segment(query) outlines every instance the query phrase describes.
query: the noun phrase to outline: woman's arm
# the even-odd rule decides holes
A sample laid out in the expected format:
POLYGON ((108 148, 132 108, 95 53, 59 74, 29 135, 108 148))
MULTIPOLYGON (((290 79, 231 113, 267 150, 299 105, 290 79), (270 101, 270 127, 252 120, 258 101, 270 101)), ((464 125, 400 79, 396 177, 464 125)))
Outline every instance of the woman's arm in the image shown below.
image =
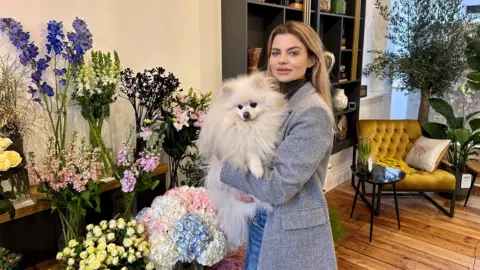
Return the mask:
POLYGON ((331 148, 333 141, 333 133, 331 121, 329 116, 325 109, 320 107, 312 107, 299 112, 294 121, 289 133, 282 142, 278 146, 275 159, 273 164, 273 168, 266 169, 262 178, 257 178, 250 173, 244 174, 231 164, 225 164, 222 169, 220 178, 222 182, 254 196, 260 200, 275 205, 284 204, 292 198, 312 176, 322 159, 331 148))

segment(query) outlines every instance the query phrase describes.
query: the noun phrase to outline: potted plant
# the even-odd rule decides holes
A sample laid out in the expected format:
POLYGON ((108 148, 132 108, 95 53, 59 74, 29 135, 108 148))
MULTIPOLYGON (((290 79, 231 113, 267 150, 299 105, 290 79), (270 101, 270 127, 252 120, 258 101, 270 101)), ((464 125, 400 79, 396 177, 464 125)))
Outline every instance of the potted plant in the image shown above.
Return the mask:
MULTIPOLYGON (((480 118, 473 119, 480 111, 473 112, 466 116, 456 117, 450 104, 442 99, 432 98, 429 102, 435 111, 445 117, 446 124, 425 121, 421 121, 421 125, 424 131, 425 135, 435 139, 450 139, 451 141, 447 154, 448 165, 442 167, 456 176, 457 182, 462 181, 463 176, 470 173, 466 163, 471 160, 478 160, 476 151, 473 151, 480 146, 480 118)), ((461 199, 468 191, 469 186, 463 185, 457 192, 457 198, 461 199)))
POLYGON ((363 172, 365 173, 369 171, 368 164, 369 160, 371 157, 370 134, 366 137, 359 137, 358 140, 358 157, 357 161, 356 168, 358 172, 363 172))

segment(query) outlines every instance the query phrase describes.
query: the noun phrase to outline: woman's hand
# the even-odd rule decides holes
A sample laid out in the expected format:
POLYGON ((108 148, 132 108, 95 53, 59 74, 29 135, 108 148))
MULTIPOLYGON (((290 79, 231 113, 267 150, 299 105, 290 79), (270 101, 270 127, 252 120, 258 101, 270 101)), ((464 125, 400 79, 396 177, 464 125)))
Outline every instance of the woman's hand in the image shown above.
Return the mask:
POLYGON ((252 203, 254 202, 254 198, 251 196, 241 191, 237 191, 237 193, 235 195, 235 199, 242 202, 247 203, 252 203))

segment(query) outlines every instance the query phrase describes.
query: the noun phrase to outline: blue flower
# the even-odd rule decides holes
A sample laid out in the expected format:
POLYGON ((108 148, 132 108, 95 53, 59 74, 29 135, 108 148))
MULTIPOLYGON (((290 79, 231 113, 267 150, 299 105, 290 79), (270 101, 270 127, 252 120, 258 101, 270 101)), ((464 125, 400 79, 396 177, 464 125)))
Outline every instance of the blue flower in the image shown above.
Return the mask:
POLYGON ((93 41, 91 33, 87 27, 87 25, 82 19, 76 18, 72 25, 75 31, 76 32, 71 32, 67 33, 68 40, 70 41, 73 47, 67 47, 64 56, 70 63, 77 64, 81 64, 83 61, 83 57, 86 52, 87 51, 92 48, 93 41))
POLYGON ((37 85, 40 83, 42 75, 42 73, 39 69, 38 71, 36 71, 31 74, 32 82, 37 85))
POLYGON ((66 68, 62 68, 64 69, 55 69, 54 71, 55 75, 60 76, 64 75, 66 72, 66 68))
POLYGON ((49 56, 45 56, 45 58, 42 58, 37 61, 37 69, 41 71, 47 70, 45 69, 49 66, 48 63, 49 62, 51 58, 49 56))
POLYGON ((2 18, 0 21, 0 31, 6 32, 11 42, 16 48, 21 50, 20 58, 20 62, 24 65, 28 64, 38 56, 38 47, 34 45, 34 42, 30 43, 30 37, 29 33, 24 31, 22 25, 18 22, 11 18, 2 18))
POLYGON ((47 96, 52 97, 54 95, 53 88, 50 86, 45 82, 43 82, 42 87, 43 93, 49 95, 47 96))
POLYGON ((184 262, 190 262, 199 257, 206 249, 212 238, 208 229, 208 225, 198 214, 190 214, 175 222, 174 229, 169 234, 171 239, 176 245, 180 256, 180 260, 184 262))
POLYGON ((63 48, 63 43, 62 41, 65 36, 62 29, 63 27, 62 22, 58 22, 54 20, 53 20, 48 23, 47 28, 48 33, 47 38, 48 42, 46 45, 48 53, 50 54, 53 48, 55 55, 59 55, 62 52, 63 48))

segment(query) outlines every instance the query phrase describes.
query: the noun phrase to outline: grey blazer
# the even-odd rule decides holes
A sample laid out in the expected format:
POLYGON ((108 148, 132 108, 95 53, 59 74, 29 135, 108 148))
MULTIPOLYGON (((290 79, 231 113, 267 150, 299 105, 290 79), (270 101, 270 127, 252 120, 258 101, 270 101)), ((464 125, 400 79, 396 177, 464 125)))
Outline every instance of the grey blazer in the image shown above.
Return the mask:
POLYGON ((258 266, 258 270, 306 270, 337 269, 335 253, 326 200, 323 194, 323 185, 333 142, 333 128, 331 120, 324 106, 321 98, 315 91, 311 83, 307 83, 292 96, 289 102, 289 114, 282 129, 280 141, 274 161, 271 168, 265 169, 264 176, 260 179, 255 178, 251 173, 243 174, 230 164, 225 164, 221 172, 221 181, 273 205, 274 209, 268 216, 264 231, 258 266))

